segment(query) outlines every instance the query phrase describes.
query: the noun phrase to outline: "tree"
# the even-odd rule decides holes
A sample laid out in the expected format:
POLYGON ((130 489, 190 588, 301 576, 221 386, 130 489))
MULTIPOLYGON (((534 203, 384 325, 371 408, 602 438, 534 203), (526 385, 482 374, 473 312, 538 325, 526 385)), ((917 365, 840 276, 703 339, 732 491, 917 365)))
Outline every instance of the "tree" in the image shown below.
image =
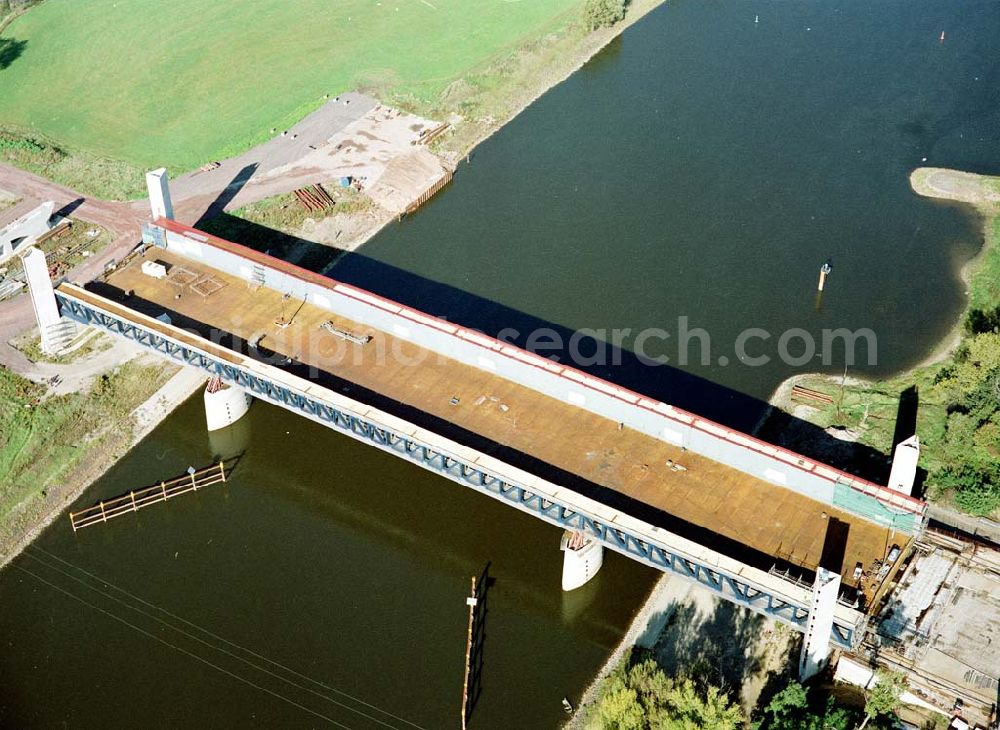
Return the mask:
POLYGON ((1000 485, 993 483, 979 482, 960 489, 955 496, 955 503, 964 511, 975 516, 988 516, 994 513, 1000 506, 1000 485))
POLYGON ((603 27, 611 27, 625 18, 626 0, 586 0, 584 8, 584 16, 587 26, 591 31, 603 27))
POLYGON ((626 656, 605 680, 598 700, 588 714, 586 726, 590 730, 696 730, 706 727, 715 730, 737 730, 743 726, 744 718, 741 708, 735 704, 718 688, 713 686, 703 687, 688 678, 677 680, 667 677, 648 651, 635 650, 626 656))
POLYGON ((948 412, 942 444, 947 457, 945 462, 934 469, 929 476, 929 482, 936 487, 955 490, 955 502, 964 511, 979 515, 988 515, 1000 507, 1000 393, 1000 333, 990 331, 973 335, 956 356, 954 362, 939 373, 934 386, 935 390, 945 403, 948 412))
POLYGON ((986 332, 974 336, 966 343, 962 347, 955 357, 954 363, 943 369, 937 378, 936 388, 943 390, 960 399, 972 393, 984 384, 995 382, 1000 365, 1000 333, 986 332))
POLYGON ((735 730, 743 725, 744 717, 739 705, 731 704, 729 699, 718 687, 712 686, 700 690, 691 679, 685 679, 675 685, 673 689, 667 693, 665 706, 661 710, 658 724, 650 725, 668 730, 697 730, 701 728, 712 728, 716 730, 735 730))
POLYGON ((817 697, 810 697, 810 692, 798 682, 791 681, 782 691, 775 695, 762 711, 759 719, 753 723, 754 730, 848 730, 856 720, 857 713, 843 707, 835 706, 832 698, 827 698, 825 704, 816 709, 817 697))
POLYGON ((875 684, 866 696, 865 713, 865 718, 858 730, 863 730, 872 719, 884 717, 894 714, 901 704, 900 697, 906 686, 906 681, 902 674, 882 669, 878 669, 875 675, 875 684))
POLYGON ((988 332, 1000 332, 1000 305, 986 310, 980 308, 972 309, 968 314, 965 321, 965 328, 968 333, 973 335, 988 332))

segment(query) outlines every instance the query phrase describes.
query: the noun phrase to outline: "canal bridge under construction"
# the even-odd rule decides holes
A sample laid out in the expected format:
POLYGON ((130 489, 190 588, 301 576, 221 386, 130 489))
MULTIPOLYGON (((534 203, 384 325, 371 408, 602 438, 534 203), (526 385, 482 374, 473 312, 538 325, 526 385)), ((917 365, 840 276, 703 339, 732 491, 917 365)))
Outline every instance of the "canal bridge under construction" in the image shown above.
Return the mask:
POLYGON ((167 213, 144 229, 144 245, 114 270, 86 287, 64 282, 53 291, 61 316, 120 335, 175 361, 203 370, 231 387, 306 416, 649 565, 690 579, 727 599, 795 627, 817 644, 814 671, 830 645, 854 649, 863 637, 869 612, 924 523, 926 504, 906 494, 861 479, 518 348, 173 221, 167 213))

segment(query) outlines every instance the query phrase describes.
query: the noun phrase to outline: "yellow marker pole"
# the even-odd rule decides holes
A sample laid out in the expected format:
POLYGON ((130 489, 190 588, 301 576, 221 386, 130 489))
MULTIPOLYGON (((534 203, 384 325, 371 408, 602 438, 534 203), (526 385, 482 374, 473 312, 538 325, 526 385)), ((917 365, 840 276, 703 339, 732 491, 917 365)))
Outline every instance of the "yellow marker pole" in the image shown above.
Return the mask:
POLYGON ((819 276, 818 285, 818 291, 823 292, 827 276, 831 273, 832 269, 828 262, 821 267, 819 276))

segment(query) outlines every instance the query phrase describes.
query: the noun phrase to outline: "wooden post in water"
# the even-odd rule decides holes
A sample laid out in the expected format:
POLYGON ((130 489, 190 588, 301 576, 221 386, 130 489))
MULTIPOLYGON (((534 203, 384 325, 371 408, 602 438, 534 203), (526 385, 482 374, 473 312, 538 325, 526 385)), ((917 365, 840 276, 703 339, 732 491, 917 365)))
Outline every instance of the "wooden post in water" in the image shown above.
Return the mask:
POLYGON ((207 486, 226 481, 225 466, 223 461, 200 470, 189 467, 187 474, 168 480, 162 480, 157 484, 138 490, 132 490, 120 496, 100 501, 96 504, 79 512, 70 512, 69 515, 74 532, 81 528, 108 521, 114 518, 169 499, 184 493, 203 490, 207 486), (160 492, 160 500, 156 499, 156 492, 160 492))
POLYGON ((461 726, 462 730, 466 730, 466 724, 467 716, 469 683, 471 671, 472 650, 473 644, 475 615, 477 603, 476 578, 472 576, 471 583, 471 592, 469 597, 466 601, 469 608, 468 630, 464 677, 463 684, 463 692, 461 712, 461 726))
POLYGON ((832 267, 829 261, 824 263, 820 270, 818 285, 818 291, 821 292, 824 290, 825 284, 827 277, 832 271, 832 267))
POLYGON ((846 379, 848 367, 845 363, 844 372, 840 388, 837 405, 837 418, 839 419, 841 416, 841 410, 844 394, 844 390, 846 383, 846 379))

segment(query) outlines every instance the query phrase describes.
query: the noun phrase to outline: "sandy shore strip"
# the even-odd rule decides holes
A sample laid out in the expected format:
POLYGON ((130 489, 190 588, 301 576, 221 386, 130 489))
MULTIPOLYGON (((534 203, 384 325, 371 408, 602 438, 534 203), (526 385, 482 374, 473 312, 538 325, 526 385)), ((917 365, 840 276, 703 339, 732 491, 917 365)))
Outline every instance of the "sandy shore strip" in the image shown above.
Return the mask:
MULTIPOLYGON (((921 167, 914 170, 909 177, 911 188, 918 194, 922 196, 971 206, 979 216, 984 242, 979 252, 962 266, 959 276, 966 288, 966 295, 974 273, 990 249, 989 240, 994 219, 1000 210, 1000 182, 998 178, 943 168, 921 167)), ((914 372, 947 360, 961 345, 966 314, 964 309, 958 319, 945 337, 933 347, 926 357, 913 366, 896 374, 882 379, 905 377, 914 372)), ((795 406, 791 401, 790 395, 793 386, 805 381, 820 379, 839 385, 842 379, 839 375, 810 372, 793 375, 780 383, 772 393, 769 401, 771 405, 792 413, 795 406)), ((846 386, 856 386, 864 383, 860 380, 849 376, 846 381, 846 386)))
POLYGON ((632 647, 651 649, 668 676, 681 676, 688 668, 689 653, 707 658, 702 652, 709 651, 716 662, 725 662, 740 673, 737 695, 745 711, 754 707, 767 680, 774 673, 780 674, 795 640, 795 632, 780 625, 773 619, 754 614, 733 624, 726 620, 712 620, 721 613, 739 615, 750 610, 728 605, 725 599, 686 579, 665 573, 658 580, 627 631, 596 677, 583 694, 576 712, 564 727, 568 730, 581 730, 585 725, 587 708, 597 700, 602 683, 632 647), (741 626, 744 634, 748 628, 752 636, 739 638, 733 634, 735 626, 741 626), (697 644, 699 650, 688 651, 697 644))
MULTIPOLYGON (((444 136, 440 146, 434 153, 443 165, 457 172, 463 159, 467 161, 478 146, 498 132, 546 93, 565 81, 629 28, 666 1, 664 0, 631 0, 625 19, 616 25, 591 31, 579 38, 574 47, 539 71, 521 69, 525 76, 519 83, 509 83, 500 98, 502 103, 511 105, 496 116, 463 119, 453 127, 454 132, 444 136)), ((336 249, 351 252, 356 251, 387 226, 399 219, 398 213, 377 205, 362 213, 335 214, 326 218, 307 219, 301 227, 291 228, 282 232, 336 249)), ((252 181, 237 198, 236 203, 265 200, 260 191, 266 187, 273 196, 283 188, 275 184, 285 182, 280 174, 272 174, 264 187, 252 181)), ((300 167, 314 178, 320 166, 309 164, 302 158, 289 167, 300 167)), ((424 124, 428 120, 403 111, 403 116, 424 124)), ((333 179, 348 172, 340 170, 333 179)), ((452 123, 457 115, 451 114, 452 123)), ((322 175, 316 181, 323 182, 322 175)))
POLYGON ((652 649, 669 618, 669 607, 676 601, 672 583, 681 580, 664 573, 657 581, 646 600, 637 613, 629 628, 590 684, 584 691, 573 716, 564 726, 568 730, 579 730, 583 728, 586 708, 596 702, 602 682, 621 661, 626 652, 636 646, 652 649))
MULTIPOLYGON (((132 411, 133 429, 129 450, 140 442, 174 410, 198 390, 208 378, 204 373, 187 367, 182 367, 148 399, 132 411)), ((27 547, 50 524, 56 519, 98 479, 102 476, 116 463, 117 459, 111 459, 97 465, 92 477, 82 480, 80 484, 63 494, 59 500, 51 505, 27 532, 0 557, 0 568, 4 567, 27 547)), ((151 357, 143 350, 141 356, 151 357)))
POLYGON ((797 645, 797 632, 773 620, 728 603, 726 599, 685 578, 664 573, 658 580, 627 631, 593 681, 584 692, 574 715, 564 726, 568 730, 580 730, 585 727, 587 708, 597 700, 602 683, 633 646, 650 649, 668 676, 681 676, 689 669, 692 659, 710 660, 712 665, 725 664, 732 674, 740 675, 721 682, 722 686, 732 687, 747 714, 755 706, 765 685, 770 678, 784 673, 797 645))
POLYGON ((132 414, 134 425, 132 447, 140 442, 171 413, 197 391, 209 378, 204 372, 183 366, 179 371, 148 399, 134 410, 132 414))
POLYGON ((996 185, 996 178, 978 174, 943 168, 923 167, 914 170, 910 176, 910 183, 913 190, 922 196, 967 203, 980 207, 986 204, 1000 203, 1000 185, 996 185))

